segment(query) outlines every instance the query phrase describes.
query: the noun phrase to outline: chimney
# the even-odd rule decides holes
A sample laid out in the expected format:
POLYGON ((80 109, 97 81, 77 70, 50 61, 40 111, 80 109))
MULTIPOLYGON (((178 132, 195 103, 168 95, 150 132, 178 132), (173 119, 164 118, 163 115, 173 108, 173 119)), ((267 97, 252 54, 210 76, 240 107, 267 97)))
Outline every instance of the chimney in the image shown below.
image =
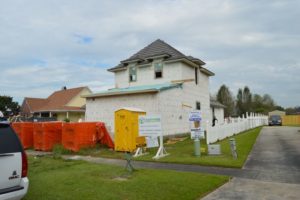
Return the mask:
POLYGON ((61 90, 67 90, 67 87, 65 86, 63 86, 61 90))

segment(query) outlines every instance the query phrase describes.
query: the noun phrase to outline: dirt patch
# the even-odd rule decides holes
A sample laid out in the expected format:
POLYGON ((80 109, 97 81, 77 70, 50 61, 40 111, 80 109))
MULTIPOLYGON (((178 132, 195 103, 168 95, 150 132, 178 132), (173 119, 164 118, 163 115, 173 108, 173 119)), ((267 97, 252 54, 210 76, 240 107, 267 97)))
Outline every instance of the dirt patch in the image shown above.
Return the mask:
POLYGON ((116 177, 111 180, 113 180, 121 182, 126 181, 129 179, 125 177, 116 177))
POLYGON ((166 144, 174 144, 178 142, 183 141, 188 138, 186 137, 180 137, 176 138, 172 138, 167 141, 166 144))

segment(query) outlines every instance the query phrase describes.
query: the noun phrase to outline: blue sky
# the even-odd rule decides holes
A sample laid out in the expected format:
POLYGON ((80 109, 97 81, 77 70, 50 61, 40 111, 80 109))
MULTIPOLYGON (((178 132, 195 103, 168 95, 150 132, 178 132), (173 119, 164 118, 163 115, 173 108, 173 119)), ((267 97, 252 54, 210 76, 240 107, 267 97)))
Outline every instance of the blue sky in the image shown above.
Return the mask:
POLYGON ((210 90, 213 95, 222 84, 226 84, 235 95, 239 87, 249 86, 252 92, 261 94, 268 93, 273 97, 276 103, 285 107, 300 105, 300 28, 299 24, 300 14, 300 1, 238 0, 240 1, 222 0, 185 1, 175 0, 116 1, 80 0, 47 0, 43 1, 35 0, 2 0, 0 8, 0 95, 10 95, 20 103, 25 96, 38 97, 47 97, 52 91, 59 90, 62 86, 73 87, 87 85, 94 91, 100 91, 114 86, 113 75, 105 70, 114 66, 151 42, 159 38, 170 44, 187 55, 192 55, 201 59, 207 63, 206 67, 217 74, 210 80, 210 90))

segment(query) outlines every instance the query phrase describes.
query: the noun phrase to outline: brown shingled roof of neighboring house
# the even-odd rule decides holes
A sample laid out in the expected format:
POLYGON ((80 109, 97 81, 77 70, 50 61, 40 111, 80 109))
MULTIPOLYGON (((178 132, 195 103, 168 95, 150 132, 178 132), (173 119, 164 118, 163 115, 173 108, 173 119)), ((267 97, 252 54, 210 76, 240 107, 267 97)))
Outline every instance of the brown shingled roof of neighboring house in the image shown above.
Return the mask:
POLYGON ((64 89, 57 91, 53 92, 48 98, 42 99, 44 98, 37 98, 25 97, 24 100, 22 107, 22 112, 26 113, 30 112, 31 113, 37 112, 58 111, 56 112, 63 111, 84 111, 85 109, 84 107, 80 107, 68 106, 67 105, 70 101, 78 95, 79 95, 82 90, 89 87, 77 87, 79 88, 64 89))
POLYGON ((82 91, 82 90, 87 87, 77 87, 79 88, 64 89, 57 91, 56 91, 50 95, 47 99, 47 103, 36 110, 38 111, 78 111, 83 110, 79 107, 75 107, 67 106, 65 105, 67 104, 82 91))
POLYGON ((29 112, 32 113, 36 111, 40 108, 45 104, 47 103, 47 99, 39 98, 37 98, 25 97, 24 101, 27 105, 29 109, 29 112))

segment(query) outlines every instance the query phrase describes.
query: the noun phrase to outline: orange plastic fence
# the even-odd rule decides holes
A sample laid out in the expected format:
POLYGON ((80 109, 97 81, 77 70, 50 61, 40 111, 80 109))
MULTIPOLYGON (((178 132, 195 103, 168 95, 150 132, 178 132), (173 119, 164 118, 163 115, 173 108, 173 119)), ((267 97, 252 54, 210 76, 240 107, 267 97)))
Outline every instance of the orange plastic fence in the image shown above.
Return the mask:
POLYGON ((34 123, 34 148, 37 150, 47 151, 51 151, 54 145, 57 144, 61 144, 62 136, 62 122, 44 122, 42 123, 34 123))
POLYGON ((82 148, 89 147, 93 147, 96 145, 97 139, 97 135, 96 122, 82 122, 78 123, 64 123, 62 129, 62 144, 65 148, 76 152, 80 150, 82 148))
POLYGON ((11 124, 14 130, 17 134, 18 135, 20 140, 22 144, 24 149, 29 149, 27 148, 33 147, 33 123, 31 122, 16 122, 11 124))
POLYGON ((37 150, 42 150, 43 148, 43 123, 37 122, 39 123, 34 123, 34 131, 33 135, 34 139, 34 149, 37 150))
POLYGON ((110 148, 114 149, 114 144, 106 128, 104 123, 100 122, 98 122, 97 125, 97 137, 100 143, 105 145, 109 147, 110 148))
POLYGON ((87 122, 73 123, 51 122, 16 122, 11 125, 19 137, 24 148, 26 149, 32 147, 36 150, 48 151, 52 151, 54 144, 61 144, 67 149, 77 152, 82 148, 89 147, 94 147, 98 142, 107 146, 110 148, 114 148, 114 143, 109 134, 106 128, 104 123, 100 122, 87 122))

